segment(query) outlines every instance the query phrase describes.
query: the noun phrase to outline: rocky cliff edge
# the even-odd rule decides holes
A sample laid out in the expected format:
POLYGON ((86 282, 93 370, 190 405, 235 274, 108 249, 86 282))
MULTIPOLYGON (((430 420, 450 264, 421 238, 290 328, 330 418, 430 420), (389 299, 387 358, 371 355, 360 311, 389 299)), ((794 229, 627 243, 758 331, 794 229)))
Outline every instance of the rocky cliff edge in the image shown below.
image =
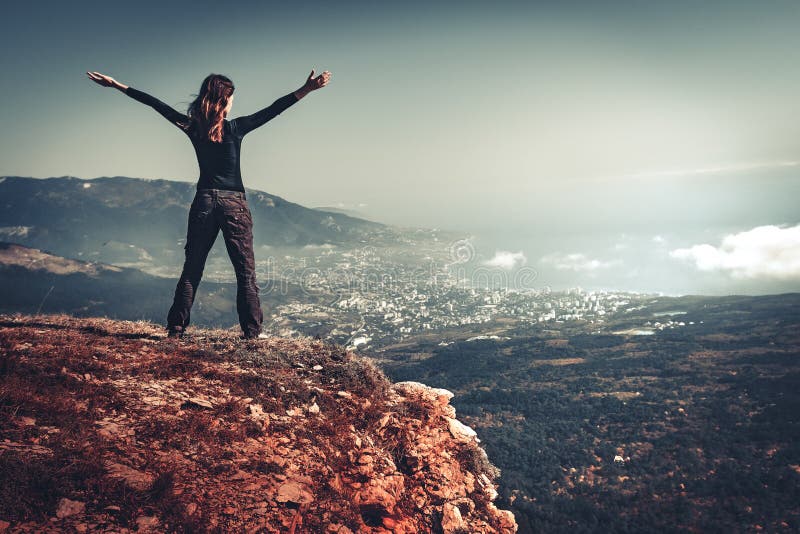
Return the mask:
POLYGON ((149 323, 51 316, 0 316, 0 532, 164 532, 417 533, 513 533, 518 529, 511 512, 495 508, 497 469, 489 462, 473 430, 456 420, 450 392, 414 382, 391 383, 369 360, 318 340, 273 338, 255 341, 240 340, 235 330, 197 330, 184 340, 165 339, 162 327, 149 323))

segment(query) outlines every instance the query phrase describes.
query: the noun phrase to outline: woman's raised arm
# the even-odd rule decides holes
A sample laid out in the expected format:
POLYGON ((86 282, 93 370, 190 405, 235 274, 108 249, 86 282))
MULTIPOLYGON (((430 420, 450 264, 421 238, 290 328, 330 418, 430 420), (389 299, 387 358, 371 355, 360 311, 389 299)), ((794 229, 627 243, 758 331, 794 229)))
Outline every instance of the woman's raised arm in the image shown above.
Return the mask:
POLYGON ((109 76, 100 73, 95 71, 87 71, 87 76, 93 81, 102 86, 107 87, 113 87, 123 92, 129 87, 121 83, 109 76))
POLYGON ((186 132, 190 124, 189 118, 165 103, 147 93, 121 83, 109 76, 96 72, 87 72, 88 77, 93 81, 104 87, 112 87, 119 90, 130 97, 153 108, 170 122, 177 126, 182 130, 186 132))
POLYGON ((326 85, 330 77, 330 72, 326 71, 315 78, 313 77, 314 71, 312 68, 311 72, 303 86, 298 89, 279 98, 270 105, 253 114, 236 118, 232 120, 233 126, 238 135, 243 136, 254 129, 259 127, 278 115, 312 91, 320 88, 326 85))

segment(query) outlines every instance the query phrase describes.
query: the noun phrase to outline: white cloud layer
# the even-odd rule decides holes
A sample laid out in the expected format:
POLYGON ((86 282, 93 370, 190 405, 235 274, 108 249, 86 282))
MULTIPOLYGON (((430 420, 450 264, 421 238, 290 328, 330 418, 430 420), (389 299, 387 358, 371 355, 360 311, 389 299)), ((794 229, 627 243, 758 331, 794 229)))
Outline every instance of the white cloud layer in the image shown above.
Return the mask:
POLYGON ((634 174, 627 176, 633 178, 673 177, 724 174, 738 172, 768 169, 789 168, 800 166, 800 162, 796 161, 774 161, 770 162, 762 162, 744 163, 720 165, 714 165, 706 167, 680 169, 634 174))
POLYGON ((557 253, 553 253, 542 257, 541 262, 553 265, 558 270, 566 270, 578 272, 587 271, 594 271, 611 267, 620 264, 621 260, 600 260, 588 257, 584 254, 580 253, 573 253, 567 254, 557 253))
POLYGON ((518 266, 524 265, 528 260, 522 251, 517 252, 501 251, 497 251, 494 257, 484 262, 484 265, 491 267, 495 267, 504 269, 511 270, 518 266))
POLYGON ((670 256, 677 259, 694 262, 696 268, 702 271, 717 271, 728 272, 735 278, 745 279, 758 278, 792 279, 800 278, 800 224, 792 227, 783 227, 771 225, 757 227, 750 230, 725 236, 719 246, 703 244, 671 251, 670 256))

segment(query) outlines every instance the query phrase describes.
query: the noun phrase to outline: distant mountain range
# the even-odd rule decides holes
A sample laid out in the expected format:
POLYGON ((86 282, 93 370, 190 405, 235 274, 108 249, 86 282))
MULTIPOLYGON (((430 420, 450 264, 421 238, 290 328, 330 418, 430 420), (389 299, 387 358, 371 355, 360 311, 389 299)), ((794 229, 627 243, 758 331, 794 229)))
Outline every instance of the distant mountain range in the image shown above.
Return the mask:
MULTIPOLYGON (((120 264, 159 263, 180 263, 186 231, 188 211, 196 189, 193 183, 120 177, 105 177, 88 180, 72 177, 38 179, 14 176, 0 176, 0 240, 11 241, 69 257, 120 264)), ((262 191, 248 189, 246 193, 253 217, 255 246, 300 247, 311 245, 330 245, 353 246, 393 241, 398 231, 382 224, 334 212, 308 208, 262 191)))
POLYGON ((316 210, 328 212, 342 214, 352 217, 357 218, 364 218, 364 214, 361 213, 356 210, 338 207, 328 206, 320 206, 312 208, 316 210))

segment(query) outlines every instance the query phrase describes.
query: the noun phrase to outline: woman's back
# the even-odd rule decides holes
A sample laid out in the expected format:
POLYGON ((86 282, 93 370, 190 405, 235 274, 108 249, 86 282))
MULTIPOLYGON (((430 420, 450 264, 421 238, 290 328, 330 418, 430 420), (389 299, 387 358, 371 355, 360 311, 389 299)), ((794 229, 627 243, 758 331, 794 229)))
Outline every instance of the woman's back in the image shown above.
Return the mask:
POLYGON ((194 147, 199 167, 198 189, 218 189, 244 192, 240 163, 241 141, 246 134, 267 122, 298 101, 297 96, 292 92, 278 99, 270 105, 253 114, 223 121, 222 140, 218 142, 211 141, 206 133, 197 131, 196 122, 192 122, 187 115, 181 113, 149 94, 129 86, 124 93, 136 100, 152 107, 169 121, 180 128, 190 139, 194 147))
POLYGON ((200 173, 197 185, 197 189, 218 189, 238 191, 244 191, 240 167, 241 138, 233 133, 233 128, 230 121, 225 120, 223 126, 223 136, 222 141, 218 143, 202 138, 198 135, 191 132, 188 133, 194 147, 197 158, 200 173))

